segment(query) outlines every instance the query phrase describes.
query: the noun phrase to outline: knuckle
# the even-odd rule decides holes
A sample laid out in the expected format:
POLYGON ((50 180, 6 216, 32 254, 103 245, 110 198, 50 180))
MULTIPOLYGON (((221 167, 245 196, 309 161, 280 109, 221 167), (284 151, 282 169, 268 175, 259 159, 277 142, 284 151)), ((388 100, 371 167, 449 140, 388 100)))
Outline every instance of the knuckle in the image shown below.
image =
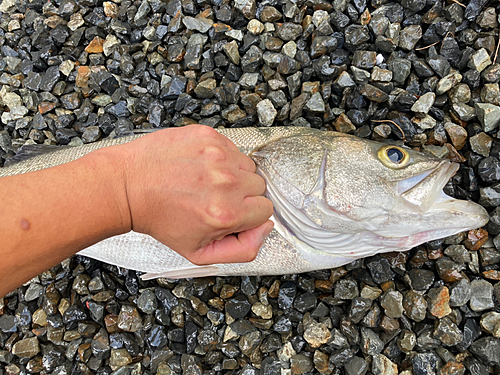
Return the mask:
POLYGON ((219 163, 225 161, 227 157, 226 152, 225 150, 220 147, 211 145, 206 145, 208 146, 203 147, 201 151, 202 155, 208 160, 210 161, 219 163))
POLYGON ((237 184, 238 180, 236 176, 232 173, 228 171, 221 170, 217 170, 213 172, 211 176, 213 185, 215 185, 220 187, 225 186, 229 187, 233 187, 237 184))
POLYGON ((206 215, 208 224, 212 227, 216 229, 221 229, 226 230, 234 227, 236 223, 236 216, 232 210, 221 206, 220 204, 213 204, 208 207, 206 215))
POLYGON ((219 133, 214 129, 208 126, 202 125, 197 125, 196 131, 197 135, 198 136, 202 138, 211 138, 218 137, 219 135, 219 133))

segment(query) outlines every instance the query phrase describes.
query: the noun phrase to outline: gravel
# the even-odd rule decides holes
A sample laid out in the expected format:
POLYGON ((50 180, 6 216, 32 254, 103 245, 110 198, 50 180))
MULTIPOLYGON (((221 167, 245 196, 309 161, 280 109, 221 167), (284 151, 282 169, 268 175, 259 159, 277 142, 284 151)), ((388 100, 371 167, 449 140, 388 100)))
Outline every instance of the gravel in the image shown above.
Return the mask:
POLYGON ((24 145, 79 145, 159 127, 177 127, 199 122, 212 127, 277 126, 304 126, 337 131, 384 142, 410 145, 430 154, 460 162, 460 169, 444 189, 448 195, 478 202, 488 209, 492 220, 484 228, 428 243, 403 254, 381 254, 340 268, 297 275, 265 277, 218 277, 173 281, 164 279, 142 281, 140 274, 76 255, 0 299, 0 375, 34 373, 60 375, 70 373, 107 375, 172 374, 372 374, 483 374, 500 372, 500 160, 499 126, 500 122, 500 65, 496 60, 499 6, 488 0, 442 3, 419 0, 385 1, 224 1, 159 0, 83 1, 2 0, 0 10, 0 167, 24 145))

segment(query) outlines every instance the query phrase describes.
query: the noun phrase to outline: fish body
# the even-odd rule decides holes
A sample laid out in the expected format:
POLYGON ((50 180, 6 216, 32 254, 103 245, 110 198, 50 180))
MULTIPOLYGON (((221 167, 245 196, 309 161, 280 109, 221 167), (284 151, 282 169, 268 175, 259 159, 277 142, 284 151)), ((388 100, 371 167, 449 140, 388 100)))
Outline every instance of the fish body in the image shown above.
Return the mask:
MULTIPOLYGON (((174 251, 147 235, 133 232, 109 238, 85 249, 80 254, 122 267, 147 272, 144 278, 165 277, 171 278, 237 275, 266 275, 298 273, 341 266, 357 259, 385 252, 405 251, 425 242, 483 226, 488 220, 488 214, 484 208, 472 202, 454 199, 444 194, 442 189, 459 166, 447 160, 435 159, 409 149, 367 140, 344 134, 297 127, 259 128, 219 129, 220 133, 228 138, 244 153, 250 156, 257 164, 257 171, 266 181, 266 195, 274 204, 273 220, 275 227, 263 244, 255 260, 248 263, 236 263, 196 266, 174 251)), ((52 153, 39 155, 0 170, 0 177, 43 169, 74 160, 96 149, 132 141, 142 135, 128 136, 76 147, 65 147, 52 153)))

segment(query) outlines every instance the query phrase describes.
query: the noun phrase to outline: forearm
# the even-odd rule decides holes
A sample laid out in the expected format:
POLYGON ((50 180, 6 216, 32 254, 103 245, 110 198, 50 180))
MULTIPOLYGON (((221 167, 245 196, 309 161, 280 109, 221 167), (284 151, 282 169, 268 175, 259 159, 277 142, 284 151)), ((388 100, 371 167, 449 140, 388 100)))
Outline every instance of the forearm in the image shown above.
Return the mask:
POLYGON ((100 150, 65 165, 22 175, 0 178, 0 196, 2 200, 0 206, 0 296, 4 295, 40 273, 79 251, 108 237, 123 233, 131 227, 130 216, 126 203, 125 189, 120 189, 120 168, 114 168, 110 150, 100 150))

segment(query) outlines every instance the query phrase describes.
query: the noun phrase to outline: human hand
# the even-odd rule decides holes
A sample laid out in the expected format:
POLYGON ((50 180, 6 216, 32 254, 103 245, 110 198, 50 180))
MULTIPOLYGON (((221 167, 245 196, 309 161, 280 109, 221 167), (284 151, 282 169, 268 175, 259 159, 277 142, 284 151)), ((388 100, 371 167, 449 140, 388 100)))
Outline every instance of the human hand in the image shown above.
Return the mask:
POLYGON ((158 131, 126 144, 114 147, 113 152, 123 166, 122 176, 126 199, 125 205, 130 213, 130 230, 148 234, 198 265, 220 263, 246 262, 254 260, 262 243, 274 225, 269 219, 273 211, 272 202, 262 196, 265 190, 265 181, 255 173, 255 164, 249 157, 241 153, 233 143, 210 127, 199 125, 158 131))

